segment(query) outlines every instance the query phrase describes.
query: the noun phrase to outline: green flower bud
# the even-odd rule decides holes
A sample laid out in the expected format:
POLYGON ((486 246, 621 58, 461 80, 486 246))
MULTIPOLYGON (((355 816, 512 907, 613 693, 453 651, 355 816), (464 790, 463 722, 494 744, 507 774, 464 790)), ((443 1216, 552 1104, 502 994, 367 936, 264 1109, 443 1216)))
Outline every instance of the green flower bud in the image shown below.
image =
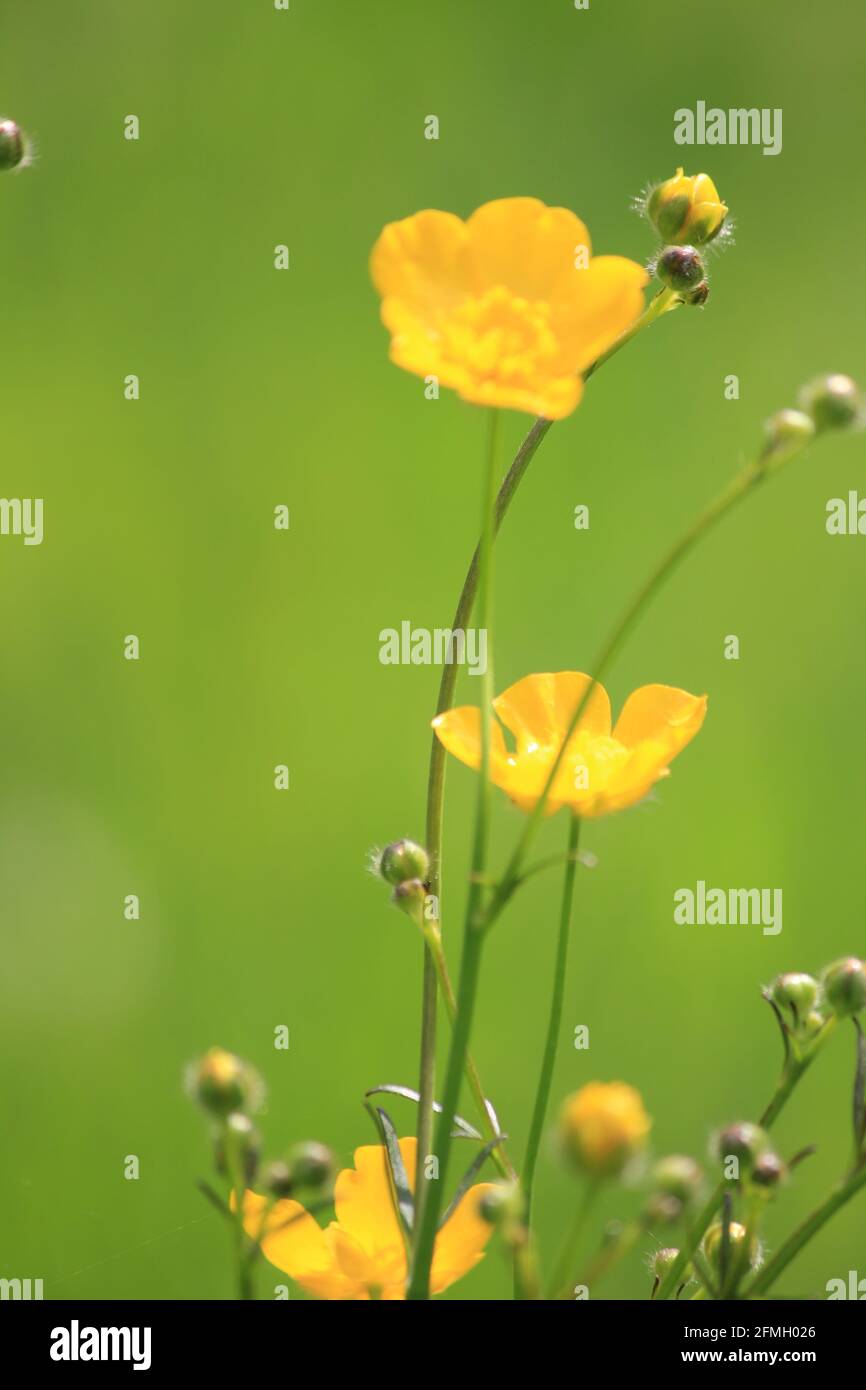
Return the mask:
POLYGON ((652 1226, 675 1223, 682 1216, 683 1204, 679 1198, 662 1192, 656 1192, 649 1197, 643 1209, 643 1215, 647 1225, 652 1226))
POLYGON ((429 859, 425 849, 411 840, 403 839, 389 845, 383 850, 379 860, 379 873, 391 886, 398 886, 408 880, 416 879, 426 882, 429 876, 429 859))
POLYGON ((426 884, 417 878, 399 883, 395 889, 392 898, 393 903, 408 915, 419 927, 423 926, 423 917, 427 894, 426 884))
POLYGON ((237 1169, 245 1183, 250 1184, 254 1179, 261 1151, 261 1141, 260 1136, 249 1116, 239 1111, 225 1117, 223 1129, 217 1137, 215 1148, 215 1161, 218 1172, 233 1178, 237 1169))
POLYGON ((765 454, 771 454, 778 459, 792 457, 810 443, 815 434, 815 424, 809 415, 795 409, 783 409, 770 416, 765 423, 765 433, 766 437, 765 454))
POLYGON ((770 1149, 770 1141, 765 1132, 758 1126, 750 1122, 741 1122, 728 1127, 719 1134, 716 1143, 716 1154, 723 1162, 732 1156, 738 1160, 741 1178, 749 1174, 760 1157, 770 1149))
POLYGON ((857 958, 849 957, 838 960, 827 967, 821 976, 825 998, 832 1009, 839 1017, 843 1017, 856 1014, 866 1006, 866 964, 857 958))
POLYGON ((700 1190, 702 1179, 702 1169, 693 1158, 683 1155, 669 1155, 658 1160, 652 1170, 651 1179, 653 1187, 660 1192, 676 1198, 680 1203, 685 1204, 694 1198, 700 1190))
POLYGON ((806 1016, 812 1008, 818 996, 818 983, 813 977, 805 973, 791 972, 778 975, 771 987, 771 994, 778 1007, 790 1009, 796 1017, 806 1016))
POLYGON ((830 374, 815 379, 802 388, 800 395, 800 405, 812 418, 818 432, 835 429, 847 429, 862 423, 864 416, 864 401, 857 384, 848 376, 841 374, 830 374))
POLYGON ((698 251, 692 246, 668 246, 659 254, 655 267, 655 272, 659 280, 667 287, 678 292, 694 291, 705 279, 704 265, 698 251))
MULTIPOLYGON (((719 1220, 709 1227, 703 1239, 701 1248, 707 1260, 715 1271, 720 1270, 723 1233, 723 1223, 719 1220)), ((729 1224, 729 1245, 730 1259, 735 1262, 745 1247, 747 1236, 746 1228, 738 1222, 732 1220, 729 1224)), ((748 1246, 748 1258, 749 1268, 754 1269, 759 1265, 761 1256, 760 1246, 756 1237, 752 1236, 748 1246)))
POLYGON ((0 123, 0 171, 10 170, 22 164, 25 157, 26 150, 21 130, 13 120, 3 119, 0 123))
POLYGON ((659 1250, 651 1257, 650 1268, 653 1275, 659 1281, 664 1278, 679 1256, 679 1249, 672 1247, 666 1247, 659 1250))
POLYGON ((478 1203, 478 1213, 482 1220, 495 1227, 517 1220, 523 1220, 524 1204, 521 1193, 514 1183, 496 1183, 485 1192, 478 1203))
POLYGON ((188 1073, 188 1089, 205 1110, 217 1117, 223 1117, 235 1111, 257 1110, 263 1097, 264 1087, 258 1073, 247 1063, 235 1055, 219 1047, 212 1047, 188 1073))
POLYGON ((751 1179, 754 1184, 769 1191, 775 1190, 786 1180, 788 1172, 787 1167, 781 1159, 774 1152, 767 1152, 759 1157, 752 1171, 751 1179))
POLYGON ((817 1010, 812 1010, 806 1017, 802 1025, 802 1032, 804 1039, 811 1039, 825 1026, 827 1019, 817 1010))
POLYGON ((654 187, 646 201, 646 213, 650 221, 665 242, 703 244, 711 240, 721 231, 729 209, 720 200, 715 184, 709 176, 703 173, 693 176, 686 176, 682 168, 678 168, 675 176, 654 187))
POLYGON ((263 1175, 263 1184, 266 1191, 275 1198, 285 1198, 290 1196, 294 1187, 291 1170, 284 1160, 275 1160, 269 1164, 263 1175))
POLYGON ((307 1141, 295 1145, 288 1153, 286 1162, 289 1172, 293 1189, 318 1190, 330 1185, 333 1179, 336 1165, 333 1153, 324 1145, 315 1141, 307 1141))

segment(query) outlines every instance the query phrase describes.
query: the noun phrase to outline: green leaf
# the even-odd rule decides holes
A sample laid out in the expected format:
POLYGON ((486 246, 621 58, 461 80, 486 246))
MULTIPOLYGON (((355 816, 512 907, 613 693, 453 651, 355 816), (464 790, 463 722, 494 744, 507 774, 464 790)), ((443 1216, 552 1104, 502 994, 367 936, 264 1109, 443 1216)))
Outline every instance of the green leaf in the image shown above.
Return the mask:
MULTIPOLYGON (((394 1094, 417 1103, 421 1102, 419 1092, 411 1088, 395 1084, 384 1084, 369 1089, 364 1093, 367 1098, 380 1093, 394 1094)), ((455 1126, 451 1138, 460 1138, 481 1141, 482 1135, 468 1122, 458 1115, 454 1115, 455 1126)), ((432 1109, 438 1114, 442 1114, 442 1106, 434 1100, 432 1109)))
POLYGON ((414 1220, 414 1202, 399 1144, 397 1132, 388 1114, 381 1107, 368 1107, 381 1133, 384 1142, 388 1167, 392 1185, 392 1192, 397 1212, 406 1233, 411 1233, 414 1220))
POLYGON ((500 1135, 486 1144, 467 1169, 447 1209, 439 1222, 440 1230, 454 1213, 460 1202, 473 1183, 487 1159, 495 1148, 506 1139, 508 1135, 500 1135))

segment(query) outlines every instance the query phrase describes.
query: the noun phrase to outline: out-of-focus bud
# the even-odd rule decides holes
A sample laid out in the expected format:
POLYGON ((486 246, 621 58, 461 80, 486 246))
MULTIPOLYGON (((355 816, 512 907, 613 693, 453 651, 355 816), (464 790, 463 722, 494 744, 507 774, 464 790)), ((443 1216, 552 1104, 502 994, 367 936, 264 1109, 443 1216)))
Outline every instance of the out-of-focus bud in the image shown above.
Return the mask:
POLYGON ((684 1205, 694 1199, 700 1191, 703 1176, 701 1166, 688 1155, 669 1155, 658 1160, 652 1169, 651 1180, 653 1187, 659 1191, 675 1198, 684 1205))
POLYGON ((9 119, 0 119, 0 171, 10 170, 19 166, 24 161, 26 150, 22 133, 17 123, 9 119))
POLYGON ((236 1111, 256 1110, 260 1104, 264 1093, 263 1084, 255 1069, 234 1054, 218 1047, 212 1047, 188 1072, 188 1089, 205 1110, 219 1118, 236 1111))
POLYGON ((694 292, 705 280, 705 270, 702 258, 694 246, 688 245, 668 246, 661 251, 655 263, 655 273, 659 280, 669 289, 681 293, 694 292))
POLYGON ((328 1147, 316 1141, 307 1141, 294 1145, 288 1154, 286 1162, 294 1189, 318 1190, 330 1185, 333 1179, 336 1165, 333 1153, 328 1147))
MULTIPOLYGON (((723 1223, 719 1220, 709 1227, 702 1241, 702 1251, 715 1272, 720 1269, 723 1237, 723 1223)), ((733 1221, 729 1222, 729 1248, 731 1260, 737 1261, 746 1248, 747 1234, 746 1228, 740 1222, 733 1221)), ((758 1267, 761 1257, 760 1245, 756 1237, 752 1236, 748 1243, 748 1267, 754 1269, 758 1267)))
POLYGON ((378 865, 381 876, 390 884, 395 887, 409 880, 419 880, 425 883, 429 876, 429 858, 425 849, 411 840, 403 839, 389 845, 382 851, 378 865))
POLYGON ((802 1026, 802 1035, 805 1040, 809 1040, 815 1037, 826 1024, 827 1018, 817 1010, 812 1010, 803 1021, 802 1026))
POLYGON ((789 972, 777 976, 771 987, 772 996, 778 1007, 790 1009, 797 1019, 808 1015, 818 997, 818 983, 813 977, 805 973, 789 972))
POLYGON ((753 1184, 770 1192, 777 1190, 786 1180, 788 1173, 787 1165, 774 1152, 766 1152, 759 1157, 752 1171, 751 1178, 753 1184))
POLYGON ((650 1266, 651 1272, 659 1282, 664 1278, 679 1256, 679 1249, 672 1247, 666 1247, 659 1250, 651 1257, 650 1266))
POLYGON ((495 1183, 486 1190, 478 1203, 478 1214, 486 1222, 492 1226, 496 1227, 516 1221, 523 1221, 525 1205, 520 1189, 513 1183, 495 1183))
POLYGON ((726 1127, 717 1137, 715 1147, 718 1158, 723 1161, 733 1157, 737 1160, 739 1167, 739 1177, 748 1177, 759 1158, 770 1149, 770 1141, 764 1130, 750 1122, 742 1122, 726 1127))
POLYGON ((802 388, 800 395, 800 406, 811 416, 818 432, 836 429, 848 429, 862 424, 864 419, 864 399, 857 384, 845 374, 829 374, 815 379, 802 388))
POLYGON ((249 1116, 239 1111, 228 1115, 216 1140, 215 1159, 217 1170, 231 1178, 238 1172, 245 1183, 250 1184, 254 1179, 261 1151, 261 1141, 260 1136, 249 1116))
POLYGON ((614 1177, 620 1174, 630 1159, 642 1149, 651 1126, 640 1095, 633 1087, 621 1082, 603 1083, 593 1081, 565 1099, 559 1115, 559 1134, 564 1151, 578 1168, 595 1177, 614 1177))
POLYGON ((826 967, 822 975, 822 982, 824 995, 828 1004, 839 1017, 854 1015, 866 1006, 866 964, 858 958, 848 957, 839 960, 826 967))
POLYGON ((707 174, 685 175, 682 168, 678 168, 675 176, 656 186, 648 196, 646 206, 647 216, 663 241, 678 244, 704 245, 720 233, 729 209, 720 199, 714 182, 707 174))
POLYGON ((656 1192, 649 1196, 643 1208, 643 1218, 647 1226, 652 1227, 667 1224, 673 1224, 679 1220, 683 1211, 683 1204, 681 1200, 669 1194, 656 1192))
POLYGON ((270 1195, 278 1199, 289 1197, 293 1190, 293 1181, 291 1171, 287 1163, 282 1160, 274 1160, 268 1166, 263 1175, 263 1185, 266 1192, 270 1195))
POLYGON ((765 436, 764 457, 779 462, 793 457, 809 444, 815 436, 815 425, 810 415, 798 410, 785 408, 775 413, 765 421, 765 436))
POLYGON ((427 896, 426 884, 421 879, 410 879, 398 884, 392 896, 393 903, 409 916, 418 926, 423 928, 424 912, 427 896))

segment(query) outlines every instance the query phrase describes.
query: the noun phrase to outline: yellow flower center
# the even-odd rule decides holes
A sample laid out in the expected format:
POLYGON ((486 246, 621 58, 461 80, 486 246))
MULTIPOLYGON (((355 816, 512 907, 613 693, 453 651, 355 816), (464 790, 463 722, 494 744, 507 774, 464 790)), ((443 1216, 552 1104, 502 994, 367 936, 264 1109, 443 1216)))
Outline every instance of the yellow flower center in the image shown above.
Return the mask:
POLYGON ((557 339, 550 326, 550 308, 546 303, 524 299, 501 285, 488 290, 482 297, 465 301, 445 322, 442 329, 442 351, 446 359, 459 363, 481 379, 495 377, 501 381, 524 381, 540 370, 556 367, 559 351, 557 339))

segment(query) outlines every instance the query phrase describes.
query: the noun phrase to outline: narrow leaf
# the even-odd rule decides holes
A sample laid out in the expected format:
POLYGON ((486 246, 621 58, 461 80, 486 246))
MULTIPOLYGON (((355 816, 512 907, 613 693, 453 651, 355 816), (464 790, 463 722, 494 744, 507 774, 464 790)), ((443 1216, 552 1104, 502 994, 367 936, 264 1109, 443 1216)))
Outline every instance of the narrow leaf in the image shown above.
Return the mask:
POLYGON ((406 1231, 411 1233, 414 1219, 414 1202, 398 1140, 397 1132, 387 1112, 379 1107, 374 1107, 371 1112, 375 1111, 374 1117, 381 1132, 385 1147, 388 1166, 392 1184, 395 1204, 400 1218, 406 1231))
MULTIPOLYGON (((417 1103, 421 1102, 419 1092, 411 1088, 395 1084, 384 1084, 369 1089, 364 1093, 367 1098, 382 1093, 397 1095, 417 1103)), ((481 1141, 482 1135, 467 1121, 458 1115, 454 1115, 455 1127, 452 1133, 452 1138, 461 1138, 481 1141)), ((499 1131, 499 1124, 491 1103, 487 1100, 486 1105, 497 1132, 499 1131)), ((442 1114, 442 1105, 434 1100, 432 1107, 435 1113, 442 1114)))
POLYGON ((439 1229, 443 1227, 454 1213, 461 1200, 472 1185, 475 1178, 492 1152, 508 1136, 500 1135, 485 1145, 469 1166, 460 1183, 449 1206, 440 1220, 439 1229))

